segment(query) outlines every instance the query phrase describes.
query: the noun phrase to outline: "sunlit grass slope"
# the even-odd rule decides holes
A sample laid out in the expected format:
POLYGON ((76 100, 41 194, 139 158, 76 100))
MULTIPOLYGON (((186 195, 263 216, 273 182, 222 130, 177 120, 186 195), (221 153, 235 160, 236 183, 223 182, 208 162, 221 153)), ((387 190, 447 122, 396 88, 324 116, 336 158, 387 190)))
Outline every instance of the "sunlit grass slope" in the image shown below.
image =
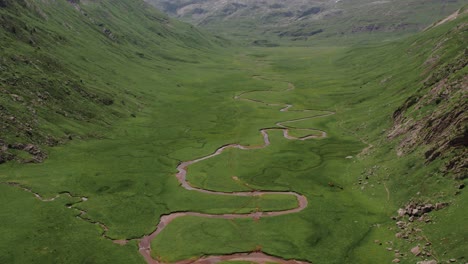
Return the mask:
MULTIPOLYGON (((54 34, 64 35, 66 40, 38 48, 27 41, 22 44, 7 29, 1 32, 11 41, 3 47, 7 58, 17 53, 33 57, 42 55, 62 64, 49 70, 40 65, 2 63, 6 76, 38 76, 31 85, 56 74, 57 90, 69 78, 85 91, 97 95, 83 98, 81 93, 70 88, 70 101, 47 85, 38 92, 42 94, 49 89, 51 103, 37 106, 38 131, 60 138, 76 135, 66 144, 48 148, 49 158, 42 164, 22 164, 10 162, 0 166, 0 182, 19 183, 46 198, 69 191, 73 198, 64 195, 52 202, 41 202, 31 193, 16 186, 0 185, 1 217, 0 263, 143 263, 135 240, 124 246, 113 243, 110 239, 135 239, 153 232, 161 215, 173 212, 192 211, 218 214, 282 210, 298 206, 296 199, 272 195, 254 198, 209 195, 183 190, 174 176, 178 163, 210 154, 222 145, 233 143, 257 145, 263 142, 259 129, 274 126, 276 122, 303 117, 304 113, 291 111, 304 109, 335 111, 335 115, 295 123, 296 127, 321 129, 327 132, 327 138, 298 141, 285 140, 279 132, 271 132, 271 147, 254 151, 233 150, 190 167, 188 178, 195 185, 217 190, 292 190, 306 195, 310 205, 301 213, 261 219, 228 220, 182 217, 173 222, 152 242, 152 255, 171 262, 207 255, 259 250, 285 258, 303 259, 315 263, 390 263, 395 257, 395 248, 405 254, 402 263, 414 263, 419 260, 408 251, 421 241, 396 239, 395 221, 389 218, 410 199, 418 199, 430 202, 450 202, 450 207, 432 214, 433 223, 416 226, 432 244, 432 252, 440 261, 464 257, 466 252, 465 231, 466 193, 454 196, 456 181, 438 171, 444 160, 425 163, 423 146, 400 158, 395 151, 398 140, 387 140, 387 131, 393 124, 392 115, 410 96, 427 88, 422 83, 430 75, 424 63, 431 54, 437 54, 439 59, 432 67, 442 69, 463 53, 466 36, 461 25, 467 22, 465 16, 403 41, 376 46, 346 48, 342 47, 253 49, 219 48, 217 41, 187 26, 164 18, 132 1, 83 1, 80 7, 87 16, 65 1, 43 1, 29 11, 17 4, 1 10, 3 17, 34 24, 45 33, 34 43, 51 43, 54 34), (289 112, 280 112, 281 107, 233 99, 245 91, 259 91, 247 97, 267 102, 293 104, 289 112), (101 98, 111 98, 114 102, 108 105, 98 103, 101 98), (287 82, 293 83, 297 89, 285 93, 287 82), (67 111, 68 107, 78 109, 62 115, 51 109, 67 111), (445 48, 433 53, 442 40, 445 48), (61 20, 55 9, 71 20, 61 20), (110 30, 112 35, 102 33, 104 28, 110 30), (78 118, 89 112, 92 117, 78 118), (370 143, 373 147, 363 152, 370 143)), ((1 136, 10 141, 37 140, 21 133, 17 138, 12 124, 1 136)), ((28 106, 10 99, 9 91, 1 98, 8 109, 22 109, 28 106)), ((18 84, 17 93, 25 98, 24 103, 37 99, 30 94, 31 87, 18 84)), ((14 86, 6 83, 7 77, 2 77, 2 87, 12 90, 14 86)), ((25 113, 16 118, 24 120, 30 115, 25 113)))
POLYGON ((183 63, 198 63, 207 57, 206 51, 217 46, 215 39, 198 31, 191 26, 170 19, 140 1, 68 1, 64 0, 54 1, 4 0, 0 10, 1 30, 0 85, 2 109, 0 115, 2 122, 2 133, 0 138, 8 143, 34 143, 54 145, 58 141, 68 140, 70 135, 77 134, 82 137, 93 137, 93 129, 109 125, 115 118, 134 114, 142 104, 144 95, 136 82, 145 82, 146 72, 152 71, 163 75, 171 71, 172 64, 183 63))

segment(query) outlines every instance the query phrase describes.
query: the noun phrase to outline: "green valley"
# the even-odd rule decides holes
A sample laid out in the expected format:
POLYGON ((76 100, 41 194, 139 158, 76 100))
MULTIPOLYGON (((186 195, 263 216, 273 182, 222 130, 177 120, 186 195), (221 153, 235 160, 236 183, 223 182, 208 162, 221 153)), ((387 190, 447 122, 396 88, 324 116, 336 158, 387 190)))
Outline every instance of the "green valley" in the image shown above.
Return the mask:
POLYGON ((141 0, 0 0, 0 182, 1 218, 0 263, 393 263, 464 263, 468 261, 467 196, 467 86, 467 7, 455 1, 448 3, 456 13, 443 21, 430 19, 428 13, 418 21, 427 28, 417 33, 391 33, 388 41, 361 34, 351 42, 322 38, 312 45, 286 40, 279 41, 272 35, 261 36, 277 46, 241 45, 244 39, 221 37, 218 30, 201 29, 169 17, 141 0))

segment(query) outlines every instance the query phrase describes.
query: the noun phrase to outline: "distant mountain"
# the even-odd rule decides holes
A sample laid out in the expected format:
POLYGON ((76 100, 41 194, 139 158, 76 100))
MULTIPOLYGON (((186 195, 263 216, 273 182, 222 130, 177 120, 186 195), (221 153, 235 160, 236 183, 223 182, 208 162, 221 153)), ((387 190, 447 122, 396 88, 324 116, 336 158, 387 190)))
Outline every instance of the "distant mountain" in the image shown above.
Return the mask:
POLYGON ((292 0, 285 1, 279 0, 225 0, 221 1, 215 0, 145 0, 168 14, 194 24, 202 26, 216 32, 224 32, 228 34, 233 34, 237 37, 242 36, 252 40, 273 37, 283 39, 302 40, 310 38, 324 38, 344 36, 368 35, 367 33, 396 33, 400 34, 418 31, 424 28, 435 20, 446 16, 458 9, 466 2, 461 0, 398 0, 394 1, 380 0, 292 0))

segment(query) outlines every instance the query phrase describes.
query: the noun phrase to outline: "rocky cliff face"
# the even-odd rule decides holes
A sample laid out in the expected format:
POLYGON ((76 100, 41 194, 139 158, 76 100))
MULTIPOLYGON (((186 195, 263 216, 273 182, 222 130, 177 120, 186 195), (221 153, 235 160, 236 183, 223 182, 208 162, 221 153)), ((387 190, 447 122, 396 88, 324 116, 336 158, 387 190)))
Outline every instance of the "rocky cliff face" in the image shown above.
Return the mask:
POLYGON ((468 61, 468 49, 460 50, 449 62, 441 63, 442 51, 446 50, 445 44, 455 37, 466 41, 467 24, 462 24, 448 33, 437 44, 423 66, 430 73, 424 82, 423 88, 406 100, 404 104, 396 110, 393 116, 394 124, 388 135, 388 139, 396 139, 400 142, 397 151, 398 155, 403 155, 418 148, 424 148, 426 161, 430 162, 442 158, 447 160, 443 171, 452 172, 458 178, 465 179, 468 175, 468 78, 466 74, 468 61))

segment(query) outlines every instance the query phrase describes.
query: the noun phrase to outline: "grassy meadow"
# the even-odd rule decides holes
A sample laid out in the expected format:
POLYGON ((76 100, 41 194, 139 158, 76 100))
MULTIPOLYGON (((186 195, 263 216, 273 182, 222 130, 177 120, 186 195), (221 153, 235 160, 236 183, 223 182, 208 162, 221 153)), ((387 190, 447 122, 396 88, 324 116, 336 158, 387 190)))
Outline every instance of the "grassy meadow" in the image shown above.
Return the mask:
MULTIPOLYGON (((95 108, 95 113, 120 116, 110 125, 67 121, 54 115, 39 125, 58 134, 91 133, 92 137, 79 137, 59 146, 47 148, 50 157, 42 164, 22 164, 10 162, 0 166, 0 183, 17 183, 45 197, 52 197, 67 191, 77 197, 87 197, 87 201, 76 204, 76 199, 63 197, 51 202, 43 202, 17 187, 0 184, 1 216, 0 263, 144 263, 135 240, 122 247, 101 235, 115 239, 137 239, 154 231, 161 215, 189 211, 217 214, 283 210, 297 207, 296 198, 282 196, 242 197, 218 196, 188 191, 179 186, 175 174, 178 163, 209 155, 225 144, 261 145, 263 141, 259 129, 277 126, 276 122, 296 119, 331 111, 336 114, 288 124, 297 128, 308 128, 327 131, 328 137, 303 141, 286 140, 280 131, 269 132, 271 144, 268 148, 250 151, 234 149, 189 167, 188 179, 193 185, 216 191, 289 190, 305 195, 310 204, 300 213, 269 218, 228 220, 185 217, 175 220, 152 243, 152 256, 169 262, 197 257, 258 250, 287 259, 298 259, 316 263, 392 263, 395 248, 406 254, 401 263, 416 263, 409 249, 421 242, 396 239, 395 221, 389 218, 410 199, 451 202, 448 215, 435 211, 433 227, 421 226, 424 236, 431 241, 438 260, 465 257, 467 232, 462 228, 466 220, 466 194, 451 196, 454 191, 453 181, 437 172, 438 163, 426 165, 421 150, 404 157, 396 157, 395 142, 387 141, 385 136, 394 110, 419 87, 426 76, 422 74, 424 61, 447 30, 460 21, 456 21, 409 39, 366 47, 313 47, 240 48, 231 46, 184 51, 185 59, 158 57, 147 60, 138 58, 137 52, 142 52, 144 45, 138 49, 130 42, 123 44, 122 53, 135 55, 125 61, 120 53, 92 64, 86 59, 69 64, 75 72, 96 71, 104 77, 95 81, 98 87, 120 87, 113 91, 123 98, 132 98, 128 106, 113 106, 115 112, 95 108), (247 91, 255 91, 242 97, 273 103, 294 105, 288 112, 281 112, 283 105, 273 106, 233 98, 247 91), (289 82, 295 85, 295 90, 286 91, 289 82), (108 78, 112 84, 99 83, 108 78), (106 232, 97 222, 109 228, 106 232), (79 218, 80 210, 87 212, 79 218), (371 144, 369 151, 362 151, 371 144)), ((457 39, 453 39, 441 61, 451 59, 459 50, 457 39)), ((83 47, 81 56, 92 58, 112 54, 109 50, 102 54, 83 47)), ((60 51, 73 62, 78 55, 66 49, 60 51)), ((305 136, 311 132, 291 130, 293 136, 305 136)), ((92 82, 91 75, 84 80, 92 82)))

